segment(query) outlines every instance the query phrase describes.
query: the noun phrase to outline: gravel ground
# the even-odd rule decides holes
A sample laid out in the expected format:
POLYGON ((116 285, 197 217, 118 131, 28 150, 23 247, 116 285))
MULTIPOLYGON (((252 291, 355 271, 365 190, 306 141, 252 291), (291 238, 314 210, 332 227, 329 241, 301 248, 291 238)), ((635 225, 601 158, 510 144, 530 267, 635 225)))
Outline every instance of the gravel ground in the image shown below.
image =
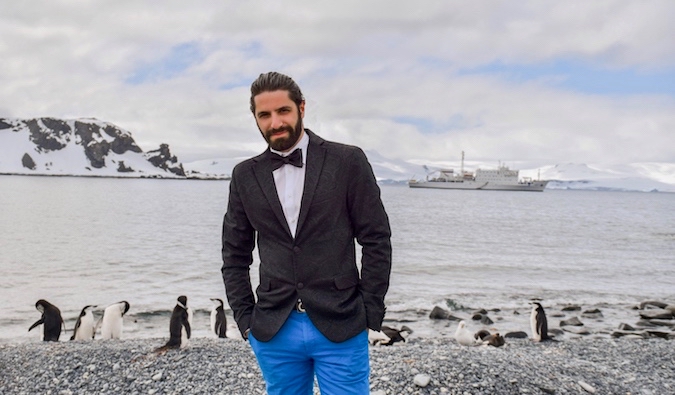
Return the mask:
MULTIPOLYGON (((545 343, 508 339, 504 347, 496 348, 487 346, 471 347, 460 346, 452 339, 441 338, 433 339, 417 338, 388 347, 371 347, 371 394, 578 394, 675 394, 675 355, 672 341, 657 339, 584 339, 545 343)), ((31 342, 0 345, 0 394, 264 394, 264 383, 254 357, 246 341, 231 339, 194 338, 186 349, 169 351, 158 356, 152 352, 167 339, 96 340, 92 342, 31 342)))

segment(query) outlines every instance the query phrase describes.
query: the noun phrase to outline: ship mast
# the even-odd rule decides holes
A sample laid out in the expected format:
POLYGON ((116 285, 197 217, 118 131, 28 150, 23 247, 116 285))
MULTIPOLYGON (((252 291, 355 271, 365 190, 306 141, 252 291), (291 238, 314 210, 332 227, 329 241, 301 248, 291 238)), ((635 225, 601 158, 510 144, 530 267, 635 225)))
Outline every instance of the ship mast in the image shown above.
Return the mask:
POLYGON ((462 151, 461 154, 461 164, 460 175, 463 179, 464 175, 464 151, 462 151))

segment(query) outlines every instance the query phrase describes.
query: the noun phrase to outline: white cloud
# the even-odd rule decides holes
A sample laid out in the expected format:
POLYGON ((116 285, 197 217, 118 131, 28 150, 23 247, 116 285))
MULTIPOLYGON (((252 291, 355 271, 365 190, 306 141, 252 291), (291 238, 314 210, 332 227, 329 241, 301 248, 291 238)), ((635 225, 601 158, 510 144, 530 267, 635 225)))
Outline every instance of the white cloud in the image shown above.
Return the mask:
POLYGON ((166 142, 183 161, 257 152, 265 148, 248 109, 248 85, 259 73, 277 69, 297 79, 308 100, 307 124, 325 137, 354 144, 399 158, 450 159, 462 150, 477 160, 524 160, 534 162, 675 162, 675 145, 671 137, 675 124, 675 99, 672 94, 626 95, 580 92, 551 83, 557 75, 510 81, 498 73, 464 74, 458 71, 497 63, 523 65, 543 64, 570 59, 600 68, 619 69, 627 67, 644 72, 675 69, 675 28, 672 23, 675 4, 669 1, 537 1, 418 2, 390 1, 240 2, 183 2, 95 1, 51 1, 3 3, 0 24, 0 116, 96 117, 129 130, 146 151, 166 142), (176 55, 175 49, 188 44, 200 52, 179 72, 129 83, 131 77, 176 55))

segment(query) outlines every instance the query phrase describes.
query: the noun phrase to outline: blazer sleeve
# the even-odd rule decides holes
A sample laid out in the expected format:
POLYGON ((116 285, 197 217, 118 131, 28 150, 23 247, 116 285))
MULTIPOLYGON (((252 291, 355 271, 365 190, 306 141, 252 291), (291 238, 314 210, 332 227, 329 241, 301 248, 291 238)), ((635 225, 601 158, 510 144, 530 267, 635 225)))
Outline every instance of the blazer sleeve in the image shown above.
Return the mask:
POLYGON ((253 261, 254 238, 255 232, 245 212, 238 186, 237 175, 241 176, 241 171, 235 168, 230 182, 229 199, 226 213, 223 220, 222 239, 222 257, 223 263, 221 271, 228 301, 239 329, 243 336, 245 332, 250 326, 250 322, 255 300, 250 279, 250 266, 253 261))
POLYGON ((367 326, 371 329, 380 331, 386 310, 384 301, 389 285, 392 259, 391 234, 389 221, 380 196, 380 190, 370 165, 363 151, 357 147, 351 162, 351 178, 348 195, 348 208, 356 239, 362 249, 361 276, 359 287, 366 308, 367 326))

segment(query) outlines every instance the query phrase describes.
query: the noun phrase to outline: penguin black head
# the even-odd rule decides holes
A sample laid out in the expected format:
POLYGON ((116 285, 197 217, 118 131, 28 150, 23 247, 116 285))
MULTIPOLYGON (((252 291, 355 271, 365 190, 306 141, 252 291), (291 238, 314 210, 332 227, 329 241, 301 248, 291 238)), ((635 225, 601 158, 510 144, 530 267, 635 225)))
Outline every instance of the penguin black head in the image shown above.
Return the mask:
POLYGON ((218 298, 210 298, 211 301, 216 305, 222 307, 224 306, 224 303, 222 299, 218 298))
POLYGON ((126 301, 122 301, 118 303, 123 303, 125 307, 121 315, 124 316, 128 311, 130 307, 130 304, 126 301))
POLYGON ((44 313, 45 309, 52 305, 44 299, 39 299, 35 304, 36 309, 40 312, 43 313, 44 313))
POLYGON ((89 310, 89 308, 92 312, 93 314, 93 309, 94 309, 98 306, 94 305, 85 305, 87 306, 83 307, 81 311, 79 316, 81 317, 85 315, 86 315, 87 310, 89 310))
POLYGON ((187 306, 187 297, 184 295, 182 295, 177 298, 178 303, 179 303, 183 306, 187 306))

